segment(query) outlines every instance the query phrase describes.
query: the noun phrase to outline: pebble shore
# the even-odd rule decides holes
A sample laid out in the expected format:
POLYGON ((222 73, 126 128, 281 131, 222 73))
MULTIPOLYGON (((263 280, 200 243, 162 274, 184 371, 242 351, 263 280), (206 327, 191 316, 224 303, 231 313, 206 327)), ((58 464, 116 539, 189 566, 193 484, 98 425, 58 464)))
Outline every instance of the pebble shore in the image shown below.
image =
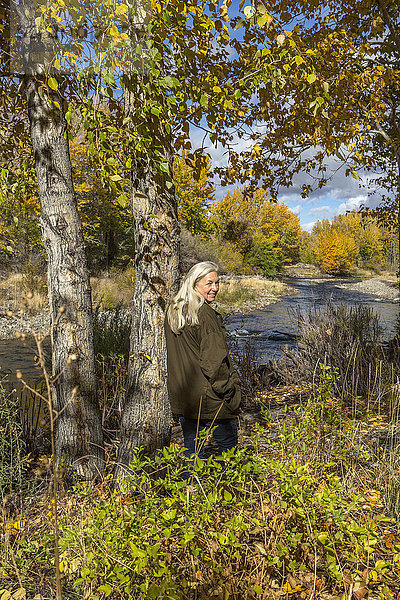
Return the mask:
POLYGON ((0 312, 0 339, 11 339, 17 337, 17 333, 21 333, 30 336, 41 333, 48 334, 50 325, 50 316, 49 309, 47 308, 32 314, 23 313, 25 314, 13 313, 13 316, 7 316, 4 312, 0 312))
POLYGON ((376 295, 379 299, 395 302, 400 302, 400 292, 398 283, 390 283, 378 277, 373 278, 355 283, 341 283, 336 287, 357 291, 362 293, 376 295))

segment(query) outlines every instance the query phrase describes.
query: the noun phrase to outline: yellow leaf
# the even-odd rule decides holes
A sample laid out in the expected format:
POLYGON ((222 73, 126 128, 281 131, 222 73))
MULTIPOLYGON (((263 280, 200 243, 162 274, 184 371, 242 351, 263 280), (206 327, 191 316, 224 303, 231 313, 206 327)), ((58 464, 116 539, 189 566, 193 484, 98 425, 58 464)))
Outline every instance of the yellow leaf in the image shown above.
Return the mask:
POLYGON ((245 6, 243 10, 244 14, 247 18, 251 18, 255 14, 255 10, 253 6, 245 6))
POLYGON ((20 520, 12 523, 8 523, 6 527, 8 529, 14 529, 18 530, 22 529, 25 525, 26 524, 26 520, 20 520))
POLYGON ((58 88, 58 83, 56 79, 52 77, 50 77, 47 82, 49 87, 54 90, 57 90, 58 88))
POLYGON ((108 34, 114 37, 115 36, 119 36, 119 31, 118 29, 114 24, 109 31, 108 34))
POLYGON ((115 14, 119 15, 122 14, 126 14, 128 11, 128 7, 126 4, 122 4, 118 6, 117 6, 115 10, 115 14))
POLYGON ((222 19, 226 22, 229 22, 229 17, 226 5, 224 4, 223 4, 220 9, 220 15, 222 19))
POLYGON ((317 78, 315 73, 312 73, 307 76, 307 81, 311 84, 315 82, 317 78))

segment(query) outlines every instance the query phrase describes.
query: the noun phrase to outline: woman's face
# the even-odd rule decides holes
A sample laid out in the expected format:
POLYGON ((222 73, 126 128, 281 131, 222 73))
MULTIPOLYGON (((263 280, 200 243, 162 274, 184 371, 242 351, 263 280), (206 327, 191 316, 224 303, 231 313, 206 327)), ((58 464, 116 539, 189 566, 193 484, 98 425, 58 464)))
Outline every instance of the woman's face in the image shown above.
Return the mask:
POLYGON ((219 275, 214 271, 208 274, 198 281, 195 288, 204 298, 206 302, 210 303, 214 301, 217 294, 219 290, 219 275))

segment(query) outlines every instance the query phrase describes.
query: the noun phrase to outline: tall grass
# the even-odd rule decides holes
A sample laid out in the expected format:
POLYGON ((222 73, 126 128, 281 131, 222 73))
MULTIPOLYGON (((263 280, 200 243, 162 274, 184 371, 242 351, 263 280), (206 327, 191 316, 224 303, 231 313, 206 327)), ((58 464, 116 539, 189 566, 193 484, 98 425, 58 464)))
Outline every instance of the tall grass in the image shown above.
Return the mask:
POLYGON ((341 305, 328 305, 323 308, 314 308, 305 315, 298 312, 293 317, 297 319, 299 330, 299 340, 297 349, 291 350, 285 349, 282 359, 272 361, 271 366, 274 373, 281 381, 287 384, 313 380, 315 370, 320 363, 338 368, 338 377, 334 385, 334 393, 355 410, 360 399, 371 408, 378 407, 389 400, 392 386, 397 380, 398 366, 398 353, 394 352, 388 354, 386 346, 382 342, 383 328, 372 309, 363 305, 348 307, 341 305))
POLYGON ((23 428, 19 419, 19 413, 17 401, 13 393, 6 393, 0 382, 0 501, 4 501, 6 496, 17 489, 21 489, 23 481, 26 465, 25 458, 26 450, 23 438, 23 428))

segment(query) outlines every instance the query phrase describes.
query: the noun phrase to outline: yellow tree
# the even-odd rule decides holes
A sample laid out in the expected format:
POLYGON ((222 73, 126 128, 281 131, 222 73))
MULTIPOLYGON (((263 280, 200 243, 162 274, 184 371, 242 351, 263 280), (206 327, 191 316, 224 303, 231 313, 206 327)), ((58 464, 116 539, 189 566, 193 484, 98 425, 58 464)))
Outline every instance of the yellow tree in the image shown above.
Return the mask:
POLYGON ((173 169, 173 174, 178 211, 178 218, 184 227, 193 234, 202 237, 208 237, 210 233, 209 207, 215 197, 215 188, 211 181, 211 162, 208 156, 204 156, 199 170, 197 173, 186 152, 181 155, 174 158, 173 169))
POLYGON ((37 189, 37 182, 32 159, 29 155, 21 157, 20 163, 9 164, 0 170, 0 252, 9 257, 12 262, 17 265, 27 260, 33 255, 40 255, 44 254, 39 224, 40 204, 37 189))
POLYGON ((348 272, 354 262, 357 255, 357 248, 353 237, 346 234, 335 228, 322 231, 318 234, 313 243, 313 250, 317 264, 319 265, 322 271, 329 274, 336 275, 348 272))
POLYGON ((70 144, 71 159, 77 199, 78 212, 81 218, 88 256, 92 267, 111 267, 115 258, 125 262, 131 258, 133 251, 132 226, 132 213, 128 205, 126 194, 118 194, 100 177, 96 156, 91 156, 88 152, 88 141, 84 131, 80 127, 70 144))
POLYGON ((379 226, 376 219, 364 217, 358 212, 352 211, 349 213, 335 217, 332 223, 332 227, 345 235, 349 235, 353 237, 357 248, 357 257, 361 265, 366 266, 369 264, 379 265, 384 259, 384 240, 387 234, 383 226, 379 226))
POLYGON ((301 243, 302 233, 299 219, 284 203, 264 202, 258 215, 256 226, 265 238, 269 240, 278 253, 281 262, 294 262, 298 260, 301 243))
POLYGON ((225 197, 213 205, 212 210, 213 217, 217 230, 222 237, 233 243, 244 256, 248 254, 252 256, 252 260, 260 260, 263 253, 270 256, 275 268, 284 262, 292 262, 298 259, 301 242, 301 229, 298 217, 293 214, 284 203, 271 202, 268 197, 268 193, 262 189, 258 189, 253 192, 242 193, 239 189, 232 194, 228 193, 225 197))

